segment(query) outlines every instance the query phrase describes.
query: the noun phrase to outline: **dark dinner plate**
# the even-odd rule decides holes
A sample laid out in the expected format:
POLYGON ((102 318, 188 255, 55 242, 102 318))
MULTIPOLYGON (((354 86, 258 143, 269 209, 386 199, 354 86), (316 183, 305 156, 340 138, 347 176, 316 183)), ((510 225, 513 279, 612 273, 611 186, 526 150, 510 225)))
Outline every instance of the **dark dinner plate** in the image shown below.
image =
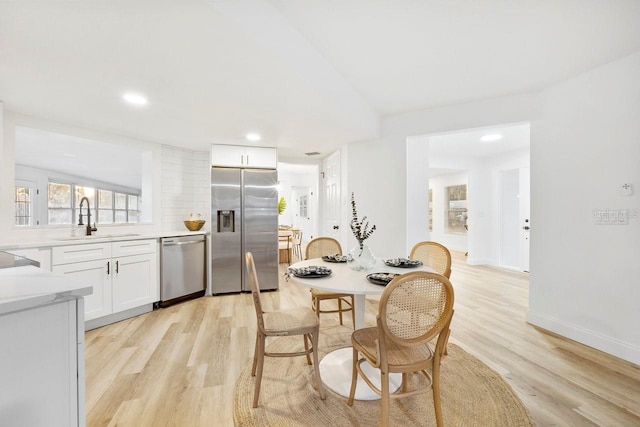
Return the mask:
POLYGON ((414 268, 422 265, 423 263, 418 260, 411 260, 403 258, 394 258, 392 259, 388 259, 384 261, 385 265, 398 268, 414 268))
POLYGON ((389 273, 385 272, 383 273, 372 273, 367 275, 366 278, 372 283, 379 285, 383 285, 385 286, 394 278, 400 274, 393 273, 389 273))
POLYGON ((330 255, 322 256, 322 260, 327 262, 336 263, 342 263, 347 262, 347 256, 336 254, 332 255, 330 255))
POLYGON ((326 267, 322 266, 307 266, 309 267, 297 268, 289 268, 288 271, 295 276, 301 278, 316 278, 327 277, 332 274, 332 270, 326 267))

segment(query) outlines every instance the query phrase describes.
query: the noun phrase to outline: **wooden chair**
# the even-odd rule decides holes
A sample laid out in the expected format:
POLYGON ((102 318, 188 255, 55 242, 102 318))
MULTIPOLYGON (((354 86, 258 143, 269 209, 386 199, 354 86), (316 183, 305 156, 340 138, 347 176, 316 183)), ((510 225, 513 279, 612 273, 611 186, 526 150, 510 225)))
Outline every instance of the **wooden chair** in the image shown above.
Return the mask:
MULTIPOLYGON (((419 260, 423 262, 423 264, 431 267, 438 273, 450 279, 451 273, 451 268, 452 260, 450 251, 443 245, 439 243, 431 241, 423 241, 414 245, 411 251, 409 258, 413 260, 419 260)), ((449 332, 448 330, 443 350, 445 355, 447 353, 447 345, 449 337, 449 332)))
MULTIPOLYGON (((312 307, 319 319, 320 313, 338 313, 340 325, 343 325, 343 312, 351 311, 352 315, 352 323, 355 329, 354 295, 350 294, 323 291, 311 288, 312 303, 312 307), (338 310, 320 310, 320 302, 324 300, 336 300, 338 305, 338 310)), ((342 251, 340 243, 336 239, 329 237, 320 237, 312 240, 308 243, 306 248, 305 259, 318 258, 327 255, 333 255, 337 254, 342 255, 342 251)))
POLYGON ((411 251, 409 258, 413 260, 420 260, 424 265, 432 267, 437 272, 448 278, 451 276, 451 265, 452 261, 450 252, 446 247, 439 243, 431 241, 423 241, 414 245, 411 251))
POLYGON ((381 426, 389 426, 389 399, 412 396, 432 390, 436 422, 438 426, 443 426, 440 391, 440 366, 443 349, 453 314, 454 291, 451 283, 443 275, 421 271, 404 274, 395 278, 386 286, 379 303, 376 327, 355 330, 352 335, 353 355, 353 367, 352 382, 348 404, 352 407, 358 374, 360 374, 371 389, 381 396, 381 426), (379 369, 381 374, 381 389, 377 388, 363 372, 361 366, 364 361, 379 369), (427 385, 421 388, 415 387, 408 389, 408 374, 421 373, 427 378, 427 385), (402 385, 397 392, 389 394, 389 373, 402 373, 402 385), (431 348, 429 341, 437 337, 435 349, 431 348))
POLYGON ((318 361, 319 322, 315 313, 310 308, 298 308, 269 312, 263 311, 260 296, 259 286, 253 258, 251 252, 246 252, 246 268, 249 279, 252 294, 257 318, 257 325, 255 349, 251 374, 256 377, 253 404, 254 409, 258 406, 259 396, 265 356, 274 357, 289 357, 306 355, 308 365, 313 363, 308 355, 312 354, 315 377, 320 398, 324 400, 326 396, 320 375, 318 361), (265 351, 266 337, 274 337, 293 336, 296 335, 303 335, 305 351, 285 353, 274 353, 265 351))
POLYGON ((298 229, 292 229, 291 243, 293 252, 294 259, 303 260, 301 247, 302 239, 302 232, 298 229))
POLYGON ((292 232, 288 231, 279 231, 278 241, 278 245, 279 255, 280 257, 280 251, 286 251, 287 262, 290 266, 291 262, 292 232))

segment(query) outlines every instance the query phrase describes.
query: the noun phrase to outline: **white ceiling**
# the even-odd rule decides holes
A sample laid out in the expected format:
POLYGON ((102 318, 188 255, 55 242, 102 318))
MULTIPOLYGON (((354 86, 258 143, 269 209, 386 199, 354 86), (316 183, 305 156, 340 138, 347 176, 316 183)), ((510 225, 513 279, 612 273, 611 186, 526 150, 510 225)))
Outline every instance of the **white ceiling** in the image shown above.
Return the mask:
POLYGON ((138 190, 142 188, 142 166, 144 151, 137 148, 125 145, 114 145, 98 141, 18 126, 16 130, 16 140, 20 143, 15 145, 14 156, 14 164, 52 171, 58 173, 49 176, 52 180, 59 179, 63 182, 68 182, 68 176, 85 177, 97 182, 108 183, 138 190))
POLYGON ((446 169, 437 167, 442 164, 450 163, 453 158, 454 163, 461 159, 472 159, 481 160, 485 158, 491 158, 511 152, 526 150, 530 149, 530 125, 526 123, 512 125, 463 130, 459 132, 423 136, 415 138, 416 141, 421 141, 429 144, 429 176, 431 177, 464 171, 459 169, 446 169), (501 134, 501 139, 491 141, 481 141, 482 136, 501 134))
POLYGON ((380 116, 528 91, 537 90, 640 49, 640 2, 636 0, 524 0, 514 1, 482 0, 240 0, 32 1, 0 1, 0 98, 8 110, 140 139, 206 151, 212 142, 242 143, 245 132, 255 131, 264 135, 260 145, 278 146, 282 156, 294 158, 316 150, 324 155, 345 143, 377 137, 380 116), (122 104, 121 94, 132 89, 147 94, 150 104, 142 109, 122 104))

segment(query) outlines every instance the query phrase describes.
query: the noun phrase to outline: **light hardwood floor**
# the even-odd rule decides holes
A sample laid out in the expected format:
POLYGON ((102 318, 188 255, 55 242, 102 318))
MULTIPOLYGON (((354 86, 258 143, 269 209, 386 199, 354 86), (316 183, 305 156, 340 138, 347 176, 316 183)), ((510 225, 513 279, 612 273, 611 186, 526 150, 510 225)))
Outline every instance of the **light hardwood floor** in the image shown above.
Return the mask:
MULTIPOLYGON (((86 334, 87 426, 233 426, 232 396, 236 376, 252 357, 256 323, 250 293, 196 299, 91 331, 86 334)), ((452 280, 456 292, 455 312, 450 339, 484 362, 504 377, 528 408, 538 426, 640 426, 640 367, 574 342, 542 331, 524 322, 528 301, 528 278, 526 274, 482 266, 466 266, 464 254, 454 253, 452 280)), ((262 293, 265 309, 311 304, 308 290, 281 279, 279 291, 262 293)), ((366 325, 375 325, 376 300, 367 300, 366 325)), ((321 324, 337 323, 337 315, 322 315, 321 324)))

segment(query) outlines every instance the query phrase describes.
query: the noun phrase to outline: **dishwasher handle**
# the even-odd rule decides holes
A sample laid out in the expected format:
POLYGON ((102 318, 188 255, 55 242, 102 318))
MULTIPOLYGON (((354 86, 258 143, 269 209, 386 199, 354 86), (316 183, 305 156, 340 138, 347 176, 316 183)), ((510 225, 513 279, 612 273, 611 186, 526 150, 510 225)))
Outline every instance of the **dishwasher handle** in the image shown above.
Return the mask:
POLYGON ((199 240, 195 241, 177 242, 163 242, 162 245, 165 246, 184 245, 196 244, 200 244, 204 243, 204 240, 199 240))

